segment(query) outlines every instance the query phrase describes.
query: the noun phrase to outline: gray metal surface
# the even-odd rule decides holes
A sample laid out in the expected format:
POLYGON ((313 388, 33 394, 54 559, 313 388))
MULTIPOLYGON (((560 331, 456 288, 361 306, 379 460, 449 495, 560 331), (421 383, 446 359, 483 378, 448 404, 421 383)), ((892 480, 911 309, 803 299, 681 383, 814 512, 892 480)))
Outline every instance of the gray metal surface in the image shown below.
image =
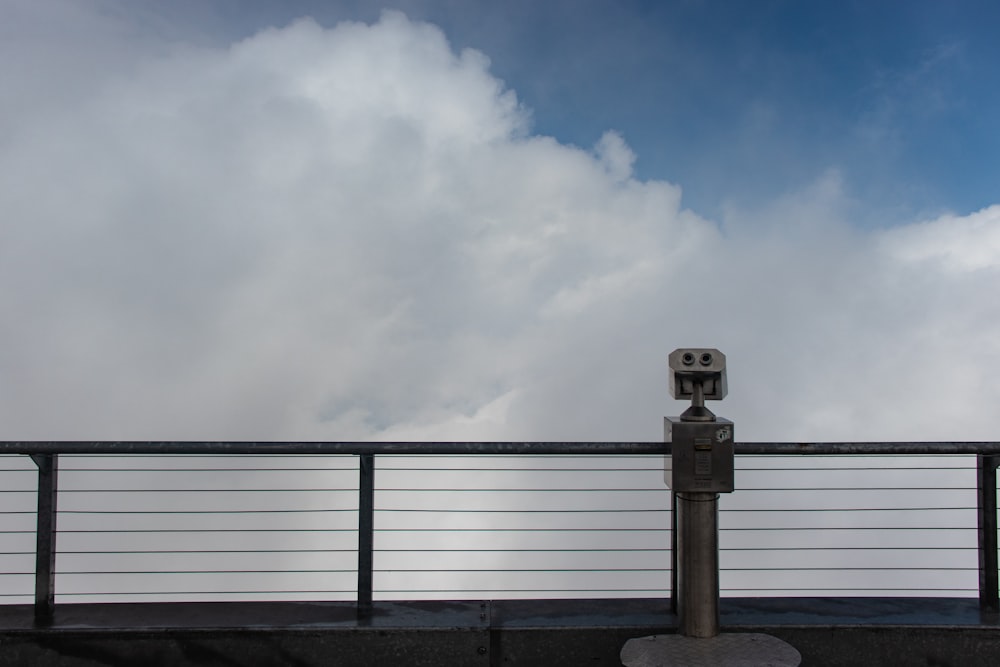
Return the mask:
POLYGON ((725 355, 715 348, 682 348, 672 351, 668 358, 668 366, 670 370, 669 390, 672 397, 679 400, 691 398, 696 407, 703 407, 703 400, 723 400, 728 393, 725 355))
POLYGON ((786 442, 735 443, 736 455, 873 455, 884 456, 907 455, 955 455, 1000 454, 1000 442, 993 441, 975 442, 957 442, 938 441, 932 442, 786 442))
POLYGON ((374 455, 367 454, 359 457, 358 562, 357 604, 359 616, 369 615, 372 609, 373 593, 374 506, 374 484, 375 466, 374 455))
POLYGON ((776 637, 759 633, 735 633, 700 639, 676 635, 658 635, 628 640, 619 655, 624 667, 701 667, 795 667, 801 663, 801 655, 794 647, 776 637))
POLYGON ((688 421, 682 417, 668 417, 664 418, 664 440, 671 443, 671 455, 664 460, 664 480, 668 487, 677 492, 734 492, 734 452, 733 443, 734 425, 730 420, 719 418, 709 421, 688 421))
POLYGON ((681 634, 690 637, 707 638, 719 635, 719 563, 718 540, 718 496, 713 493, 677 493, 676 498, 678 528, 677 545, 678 578, 677 605, 681 634))
POLYGON ((0 454, 178 454, 182 455, 205 454, 235 455, 239 454, 310 455, 529 455, 642 455, 662 454, 670 450, 661 442, 382 442, 330 442, 174 441, 0 441, 0 454))
MULTIPOLYGON (((58 604, 51 627, 34 628, 31 605, 0 605, 0 664, 37 667, 165 665, 271 665, 322 666, 495 665, 535 667, 621 667, 620 652, 629 639, 674 631, 676 619, 667 612, 666 599, 646 599, 375 602, 370 620, 359 619, 351 602, 306 602, 58 604)), ((995 667, 1000 650, 1000 620, 983 614, 974 598, 725 598, 721 601, 723 625, 728 632, 764 632, 793 644, 809 667, 888 667, 913 666, 995 667)))
POLYGON ((671 395, 675 398, 691 398, 691 407, 678 418, 665 418, 665 442, 671 443, 671 455, 667 460, 664 478, 673 493, 673 507, 676 513, 673 569, 678 568, 676 603, 676 609, 680 619, 680 634, 686 637, 706 639, 717 637, 720 627, 719 596, 719 566, 718 493, 734 491, 734 431, 732 421, 719 418, 704 407, 704 399, 722 400, 727 394, 725 356, 716 349, 677 349, 668 357, 671 376, 671 395))
POLYGON ((32 455, 33 460, 38 468, 37 504, 36 517, 35 612, 35 622, 41 626, 50 622, 53 614, 55 588, 57 519, 58 503, 58 455, 54 454, 32 455))
POLYGON ((998 557, 997 483, 997 469, 1000 464, 1000 457, 979 455, 977 459, 977 521, 979 572, 979 592, 980 604, 985 611, 1000 612, 1000 565, 998 557))
MULTIPOLYGON (((656 442, 328 442, 116 441, 0 441, 0 454, 264 454, 287 455, 303 454, 356 455, 362 454, 391 455, 640 455, 670 454, 670 443, 656 442)), ((939 442, 781 442, 735 443, 735 454, 740 455, 974 455, 979 454, 1000 455, 1000 441, 966 442, 939 442)))
MULTIPOLYGON (((552 599, 432 601, 375 601, 371 620, 358 620, 353 602, 281 602, 277 601, 243 602, 76 603, 56 605, 52 626, 40 630, 34 627, 32 604, 0 605, 0 633, 45 633, 69 631, 101 631, 187 629, 203 631, 219 629, 250 628, 319 629, 364 627, 415 629, 429 627, 453 628, 476 627, 539 629, 612 627, 636 630, 629 638, 670 632, 678 625, 665 598, 615 598, 606 599, 552 599)), ((928 598, 777 597, 773 598, 723 598, 720 602, 722 624, 726 632, 770 632, 777 627, 890 627, 920 629, 939 627, 988 630, 1000 637, 1000 616, 983 612, 975 598, 928 598)))

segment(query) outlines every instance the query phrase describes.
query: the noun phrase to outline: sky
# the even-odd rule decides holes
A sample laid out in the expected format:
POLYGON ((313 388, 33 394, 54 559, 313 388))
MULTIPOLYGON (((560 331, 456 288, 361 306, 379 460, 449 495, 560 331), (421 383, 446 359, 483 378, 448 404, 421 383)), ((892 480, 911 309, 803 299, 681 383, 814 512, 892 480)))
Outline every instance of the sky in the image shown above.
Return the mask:
POLYGON ((1000 393, 1000 227, 997 41, 989 33, 1000 12, 988 2, 419 2, 313 2, 6 0, 0 6, 0 411, 4 439, 659 440, 664 416, 684 409, 668 396, 666 357, 676 347, 717 347, 727 355, 730 395, 713 409, 736 422, 736 440, 993 440, 1000 393))

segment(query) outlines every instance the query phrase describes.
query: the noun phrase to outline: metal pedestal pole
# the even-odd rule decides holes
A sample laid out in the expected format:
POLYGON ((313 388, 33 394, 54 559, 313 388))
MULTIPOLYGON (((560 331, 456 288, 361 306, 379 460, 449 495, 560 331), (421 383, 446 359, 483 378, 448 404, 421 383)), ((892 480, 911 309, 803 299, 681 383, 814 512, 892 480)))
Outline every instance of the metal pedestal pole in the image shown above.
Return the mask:
POLYGON ((677 493, 678 565, 678 611, 681 635, 699 638, 710 638, 719 634, 719 567, 718 544, 718 495, 714 493, 677 493))
POLYGON ((801 664, 801 656, 796 649, 778 638, 761 633, 740 633, 720 634, 719 585, 718 494, 712 493, 678 493, 676 497, 677 592, 679 623, 678 634, 643 637, 629 640, 620 653, 621 663, 627 667, 748 667, 752 666, 795 667, 801 664))

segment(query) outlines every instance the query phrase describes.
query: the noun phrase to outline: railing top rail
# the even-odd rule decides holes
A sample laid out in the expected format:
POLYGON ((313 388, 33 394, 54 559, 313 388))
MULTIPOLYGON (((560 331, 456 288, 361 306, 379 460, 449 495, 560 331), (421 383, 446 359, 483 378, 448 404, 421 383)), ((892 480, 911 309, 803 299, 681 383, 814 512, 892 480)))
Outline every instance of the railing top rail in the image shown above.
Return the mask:
POLYGON ((977 454, 992 455, 1000 455, 1000 442, 982 441, 906 441, 902 442, 779 442, 735 443, 736 454, 753 455, 794 455, 799 454, 810 455, 973 455, 977 454))
MULTIPOLYGON (((670 444, 660 442, 349 442, 150 441, 0 441, 0 454, 100 454, 245 455, 250 454, 287 455, 358 454, 395 455, 662 455, 670 453, 670 444)), ((1000 455, 1000 442, 977 441, 973 442, 741 442, 734 446, 737 455, 1000 455)))

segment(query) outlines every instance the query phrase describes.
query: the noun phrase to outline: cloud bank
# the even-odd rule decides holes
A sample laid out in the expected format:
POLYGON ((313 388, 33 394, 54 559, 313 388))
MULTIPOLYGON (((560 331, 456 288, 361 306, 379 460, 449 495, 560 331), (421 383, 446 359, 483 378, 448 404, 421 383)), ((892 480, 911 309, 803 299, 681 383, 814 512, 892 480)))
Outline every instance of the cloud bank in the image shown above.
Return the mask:
POLYGON ((732 211, 716 222, 684 208, 680 186, 633 177, 634 150, 613 130, 588 149, 532 134, 530 115, 477 51, 455 52, 439 29, 389 11, 375 24, 342 23, 326 29, 307 18, 224 47, 137 40, 134 28, 90 16, 91 40, 105 45, 89 64, 73 59, 79 44, 62 41, 59 31, 8 44, 0 70, 12 83, 0 106, 0 418, 5 439, 295 439, 660 440, 662 415, 680 412, 667 393, 666 355, 678 346, 719 346, 729 359, 730 396, 716 411, 736 421, 738 440, 994 439, 1000 363, 1000 205, 884 230, 862 231, 849 221, 849 196, 833 171, 759 211, 732 211))

